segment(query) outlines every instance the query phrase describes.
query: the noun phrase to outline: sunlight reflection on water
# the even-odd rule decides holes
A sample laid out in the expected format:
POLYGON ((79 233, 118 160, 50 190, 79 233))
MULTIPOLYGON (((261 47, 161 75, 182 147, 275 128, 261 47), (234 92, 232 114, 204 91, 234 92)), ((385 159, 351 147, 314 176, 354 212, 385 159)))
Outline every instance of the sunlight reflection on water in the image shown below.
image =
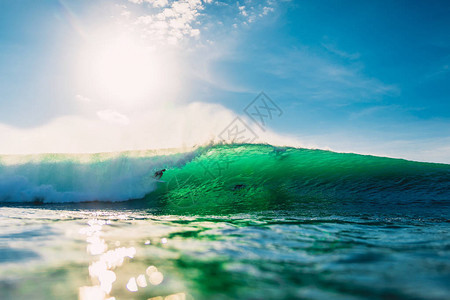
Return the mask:
MULTIPOLYGON (((87 248, 87 252, 93 256, 100 255, 99 260, 92 262, 89 266, 89 274, 93 282, 100 285, 96 285, 89 287, 85 286, 80 288, 79 298, 83 300, 104 299, 111 299, 109 296, 113 284, 117 278, 114 269, 121 266, 123 264, 126 257, 132 259, 136 253, 136 249, 133 247, 128 248, 124 247, 117 248, 113 250, 106 251, 108 248, 104 239, 101 238, 103 226, 112 223, 103 220, 93 219, 88 220, 88 227, 82 228, 79 233, 86 235, 87 248)), ((133 291, 130 287, 129 291, 133 291)), ((137 287, 135 289, 137 292, 137 287)))
MULTIPOLYGON (((121 242, 117 241, 113 244, 118 247, 109 251, 106 241, 101 237, 104 236, 103 228, 107 225, 111 225, 111 221, 93 218, 87 222, 87 226, 79 230, 80 234, 85 235, 87 244, 86 249, 87 253, 98 258, 98 260, 92 261, 89 266, 89 273, 93 286, 83 286, 79 288, 79 300, 112 300, 116 298, 111 296, 112 286, 116 281, 117 277, 114 271, 117 268, 122 266, 127 258, 132 260, 135 256, 137 251, 135 247, 119 247, 121 242)), ((129 278, 126 285, 126 289, 130 292, 136 292, 141 288, 145 288, 148 286, 146 277, 143 273, 129 278)), ((146 274, 151 285, 158 285, 162 283, 164 279, 164 275, 156 267, 152 265, 147 267, 146 274)), ((185 299, 185 293, 178 293, 159 298, 154 299, 185 299)), ((167 238, 161 238, 160 243, 165 245, 168 241, 167 238)), ((119 220, 126 220, 126 216, 120 215, 119 220)), ((148 240, 143 243, 148 246, 151 242, 148 240)))

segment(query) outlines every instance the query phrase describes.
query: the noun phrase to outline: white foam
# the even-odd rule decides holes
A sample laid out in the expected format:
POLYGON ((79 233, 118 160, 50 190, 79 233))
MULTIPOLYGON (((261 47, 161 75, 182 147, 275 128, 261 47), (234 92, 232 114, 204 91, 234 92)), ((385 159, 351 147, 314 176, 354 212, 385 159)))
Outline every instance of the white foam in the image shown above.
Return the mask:
POLYGON ((79 157, 72 155, 54 157, 50 155, 32 156, 22 159, 0 156, 0 202, 26 202, 41 201, 45 203, 77 202, 92 201, 123 201, 142 198, 156 188, 156 181, 153 177, 154 171, 163 168, 168 168, 182 165, 192 158, 195 152, 187 152, 162 156, 158 155, 144 156, 118 154, 114 156, 110 154, 105 157, 95 155, 79 157))

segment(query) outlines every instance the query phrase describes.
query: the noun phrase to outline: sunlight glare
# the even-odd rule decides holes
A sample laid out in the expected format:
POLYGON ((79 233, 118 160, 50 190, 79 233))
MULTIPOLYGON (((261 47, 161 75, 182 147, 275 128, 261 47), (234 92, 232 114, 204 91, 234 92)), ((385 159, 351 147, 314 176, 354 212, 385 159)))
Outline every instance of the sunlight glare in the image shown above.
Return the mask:
POLYGON ((177 91, 179 82, 179 65, 173 53, 165 49, 157 48, 130 34, 118 34, 120 35, 99 34, 91 39, 84 47, 81 52, 78 68, 78 77, 84 90, 98 100, 116 106, 131 107, 144 102, 153 102, 157 99, 171 95, 177 91))

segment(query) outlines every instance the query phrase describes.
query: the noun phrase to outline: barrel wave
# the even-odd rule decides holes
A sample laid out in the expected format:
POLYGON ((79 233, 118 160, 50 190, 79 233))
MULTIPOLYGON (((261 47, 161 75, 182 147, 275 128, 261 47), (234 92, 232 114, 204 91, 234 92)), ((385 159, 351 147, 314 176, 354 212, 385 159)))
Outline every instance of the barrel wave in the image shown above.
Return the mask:
POLYGON ((416 162, 399 159, 318 150, 278 147, 267 145, 222 145, 210 148, 181 168, 175 168, 166 172, 165 179, 168 183, 159 189, 161 197, 169 204, 183 208, 209 206, 215 205, 224 209, 230 206, 241 206, 258 210, 282 208, 284 204, 288 205, 299 202, 319 203, 337 202, 341 201, 409 204, 414 203, 431 204, 447 203, 450 198, 450 165, 416 162))
POLYGON ((447 203, 450 198, 450 165, 409 161, 405 160, 346 153, 256 144, 236 144, 201 147, 187 152, 174 151, 165 153, 153 151, 87 155, 45 155, 22 157, 0 156, 0 202, 39 202, 44 203, 100 201, 107 202, 132 200, 148 206, 159 205, 176 209, 189 209, 193 207, 251 207, 258 210, 270 209, 274 204, 279 205, 298 202, 339 201, 349 200, 362 202, 433 203, 447 203), (167 169, 161 181, 153 179, 154 172, 162 167, 167 169))

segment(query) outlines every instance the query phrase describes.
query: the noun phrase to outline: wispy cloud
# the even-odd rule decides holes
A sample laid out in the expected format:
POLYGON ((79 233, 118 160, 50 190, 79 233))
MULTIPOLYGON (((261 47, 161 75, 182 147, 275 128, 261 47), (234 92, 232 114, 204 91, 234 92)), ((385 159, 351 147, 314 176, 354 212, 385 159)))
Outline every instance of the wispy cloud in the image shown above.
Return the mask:
POLYGON ((438 67, 437 70, 435 70, 425 75, 425 79, 427 80, 431 80, 440 78, 450 73, 450 63, 445 63, 445 64, 438 67))
POLYGON ((351 120, 353 120, 363 118, 374 115, 375 114, 383 113, 388 111, 392 111, 397 109, 400 107, 397 105, 377 105, 366 108, 365 108, 356 112, 350 113, 349 118, 351 120))
POLYGON ((294 93, 305 101, 311 100, 318 101, 324 101, 331 105, 345 105, 357 102, 371 102, 376 101, 384 96, 392 96, 400 93, 399 88, 394 85, 384 83, 376 78, 369 77, 364 75, 363 68, 361 63, 349 64, 344 64, 324 55, 320 55, 315 53, 308 48, 302 48, 294 50, 287 50, 282 53, 258 58, 265 63, 260 66, 266 72, 273 75, 285 82, 289 82, 289 87, 285 88, 287 92, 294 93))
POLYGON ((85 96, 81 95, 80 96, 79 94, 75 96, 76 100, 83 103, 90 103, 92 100, 89 98, 85 96))
POLYGON ((330 43, 322 43, 322 46, 327 50, 332 53, 344 58, 352 60, 355 60, 360 58, 360 54, 356 52, 357 53, 349 53, 340 49, 335 45, 330 43))
POLYGON ((245 1, 245 5, 241 5, 237 1, 237 6, 240 14, 243 18, 242 24, 246 24, 255 22, 258 18, 262 18, 275 10, 274 5, 275 7, 275 2, 271 1, 272 0, 266 1, 249 1, 245 1))
POLYGON ((108 110, 102 110, 97 112, 97 116, 98 116, 100 120, 108 122, 122 125, 126 125, 130 124, 130 121, 128 117, 116 111, 111 109, 106 109, 108 110))
POLYGON ((168 0, 127 0, 130 2, 137 4, 147 3, 151 4, 155 7, 164 7, 168 5, 168 0))

